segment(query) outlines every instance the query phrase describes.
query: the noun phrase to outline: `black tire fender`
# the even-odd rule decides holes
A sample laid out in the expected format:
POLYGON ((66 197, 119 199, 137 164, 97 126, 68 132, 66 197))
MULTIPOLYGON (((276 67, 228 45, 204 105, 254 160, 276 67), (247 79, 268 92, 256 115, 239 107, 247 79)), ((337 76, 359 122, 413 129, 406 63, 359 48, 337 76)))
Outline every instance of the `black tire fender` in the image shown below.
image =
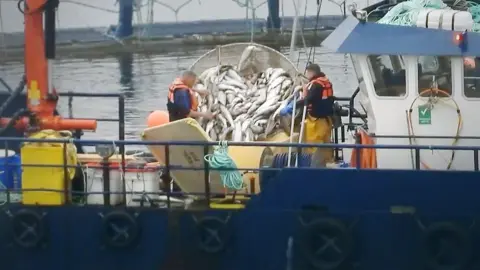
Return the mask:
POLYGON ((304 226, 301 236, 300 246, 304 255, 308 261, 315 269, 332 270, 337 269, 351 254, 353 250, 353 238, 349 229, 343 222, 335 218, 327 217, 315 219, 304 226))
POLYGON ((113 211, 103 216, 103 236, 105 245, 112 248, 125 248, 133 245, 135 241, 139 238, 140 230, 139 226, 136 220, 133 216, 128 213, 124 211, 113 211))
POLYGON ((225 249, 230 239, 230 231, 227 225, 227 220, 222 220, 221 218, 213 216, 207 216, 196 220, 197 244, 200 250, 206 253, 213 254, 221 252, 225 249))
POLYGON ((432 224, 425 229, 423 243, 425 258, 425 263, 428 268, 434 270, 462 270, 467 268, 473 256, 473 244, 468 230, 452 222, 438 222, 432 224))
POLYGON ((46 227, 43 220, 43 216, 35 211, 30 209, 25 208, 19 210, 14 214, 12 216, 12 233, 14 242, 19 246, 28 249, 35 248, 39 246, 41 242, 45 239, 46 235, 46 227))

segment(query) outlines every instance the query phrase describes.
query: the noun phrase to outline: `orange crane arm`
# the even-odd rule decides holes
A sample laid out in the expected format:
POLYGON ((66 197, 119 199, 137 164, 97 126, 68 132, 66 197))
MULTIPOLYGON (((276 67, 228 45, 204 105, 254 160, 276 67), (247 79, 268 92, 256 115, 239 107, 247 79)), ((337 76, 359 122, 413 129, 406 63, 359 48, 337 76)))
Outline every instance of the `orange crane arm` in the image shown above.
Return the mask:
MULTIPOLYGON (((57 105, 58 97, 52 81, 53 61, 55 58, 55 17, 56 10, 59 4, 59 0, 25 0, 25 5, 23 10, 25 23, 24 33, 25 35, 25 70, 27 82, 27 106, 30 117, 25 117, 16 121, 18 119, 11 119, 17 122, 13 125, 20 129, 26 128, 63 130, 64 129, 75 129, 96 130, 97 124, 95 120, 67 119, 63 119, 59 116, 55 116, 54 112, 57 105), (44 28, 44 20, 45 22, 45 31, 44 28)), ((0 119, 0 125, 6 125, 8 119, 0 119)))

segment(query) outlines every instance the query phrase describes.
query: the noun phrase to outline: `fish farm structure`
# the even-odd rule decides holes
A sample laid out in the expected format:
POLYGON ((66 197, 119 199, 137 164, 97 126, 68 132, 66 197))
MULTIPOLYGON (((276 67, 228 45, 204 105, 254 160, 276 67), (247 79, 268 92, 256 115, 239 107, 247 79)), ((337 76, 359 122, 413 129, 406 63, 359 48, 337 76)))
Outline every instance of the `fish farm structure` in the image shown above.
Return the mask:
MULTIPOLYGON (((178 49, 178 46, 208 46, 231 43, 253 41, 267 45, 289 46, 296 17, 280 16, 279 0, 267 0, 269 14, 267 18, 254 18, 192 21, 184 22, 153 22, 134 25, 133 20, 135 9, 134 0, 119 0, 118 24, 100 28, 80 28, 58 29, 56 35, 57 51, 60 56, 70 56, 92 48, 89 53, 94 53, 98 52, 102 54, 116 53, 120 51, 139 52, 160 52, 164 50, 178 49)), ((296 29, 300 29, 304 39, 297 42, 305 42, 309 45, 318 45, 334 29, 344 20, 345 15, 333 15, 303 16, 299 15, 296 29)), ((4 33, 2 45, 7 52, 5 60, 12 58, 19 59, 23 53, 24 36, 22 31, 17 33, 4 33)))

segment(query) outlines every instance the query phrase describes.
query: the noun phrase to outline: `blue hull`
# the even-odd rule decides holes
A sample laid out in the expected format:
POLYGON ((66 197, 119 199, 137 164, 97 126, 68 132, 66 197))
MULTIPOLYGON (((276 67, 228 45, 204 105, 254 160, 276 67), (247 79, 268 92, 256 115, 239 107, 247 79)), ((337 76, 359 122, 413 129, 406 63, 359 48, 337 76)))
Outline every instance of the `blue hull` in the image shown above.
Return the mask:
MULTIPOLYGON (((244 210, 219 210, 197 211, 138 208, 125 209, 89 206, 35 207, 28 208, 42 216, 42 224, 45 234, 39 246, 31 249, 22 248, 13 240, 11 215, 25 208, 20 206, 4 206, 0 229, 0 257, 3 269, 17 270, 44 269, 58 270, 113 269, 119 270, 144 269, 210 269, 241 270, 288 269, 322 269, 312 267, 325 262, 312 255, 317 251, 325 258, 335 260, 337 252, 353 251, 338 266, 329 269, 391 270, 422 269, 431 264, 425 243, 430 228, 439 222, 467 235, 475 248, 480 243, 476 234, 475 220, 480 210, 478 172, 467 172, 359 170, 283 169, 265 188, 261 194, 252 198, 244 210), (108 246, 108 236, 115 237, 110 228, 104 224, 102 218, 112 211, 125 211, 132 215, 135 222, 128 233, 135 235, 133 227, 138 226, 138 238, 127 247, 113 248, 108 246), (343 223, 352 241, 342 241, 342 234, 332 238, 316 248, 308 243, 315 233, 316 227, 311 225, 330 219, 343 223), (202 219, 216 217, 222 226, 216 228, 219 238, 208 242, 209 235, 199 229, 202 219), (216 240, 223 242, 225 248, 215 251, 216 240), (322 245, 328 245, 324 250, 330 254, 321 254, 322 245), (293 246, 288 247, 289 238, 293 239, 293 246), (411 210, 402 213, 399 208, 411 210)), ((473 248, 460 254, 454 254, 456 250, 446 250, 453 254, 452 264, 463 263, 465 267, 444 269, 471 269, 475 262, 471 258, 473 248)), ((22 227, 15 227, 16 232, 21 234, 22 227)), ((116 233, 122 234, 122 226, 118 225, 119 229, 116 233)))

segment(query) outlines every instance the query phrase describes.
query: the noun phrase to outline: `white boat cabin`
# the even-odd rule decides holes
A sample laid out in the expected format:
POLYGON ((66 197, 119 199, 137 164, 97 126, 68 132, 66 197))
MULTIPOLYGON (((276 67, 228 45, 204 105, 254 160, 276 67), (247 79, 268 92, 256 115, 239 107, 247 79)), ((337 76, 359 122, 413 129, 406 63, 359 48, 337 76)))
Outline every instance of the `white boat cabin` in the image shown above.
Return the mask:
MULTIPOLYGON (((395 26, 361 22, 354 17, 349 17, 321 44, 339 53, 351 54, 359 82, 360 92, 355 101, 368 116, 368 132, 375 135, 375 143, 379 145, 409 145, 480 146, 480 57, 480 34, 414 27, 395 26), (431 138, 435 136, 444 136, 444 138, 431 138), (419 135, 423 138, 411 138, 419 135)), ((420 150, 421 169, 456 170, 474 170, 474 151, 430 150, 420 150)), ((377 149, 377 168, 408 169, 414 168, 415 154, 413 150, 387 149, 377 149)))

